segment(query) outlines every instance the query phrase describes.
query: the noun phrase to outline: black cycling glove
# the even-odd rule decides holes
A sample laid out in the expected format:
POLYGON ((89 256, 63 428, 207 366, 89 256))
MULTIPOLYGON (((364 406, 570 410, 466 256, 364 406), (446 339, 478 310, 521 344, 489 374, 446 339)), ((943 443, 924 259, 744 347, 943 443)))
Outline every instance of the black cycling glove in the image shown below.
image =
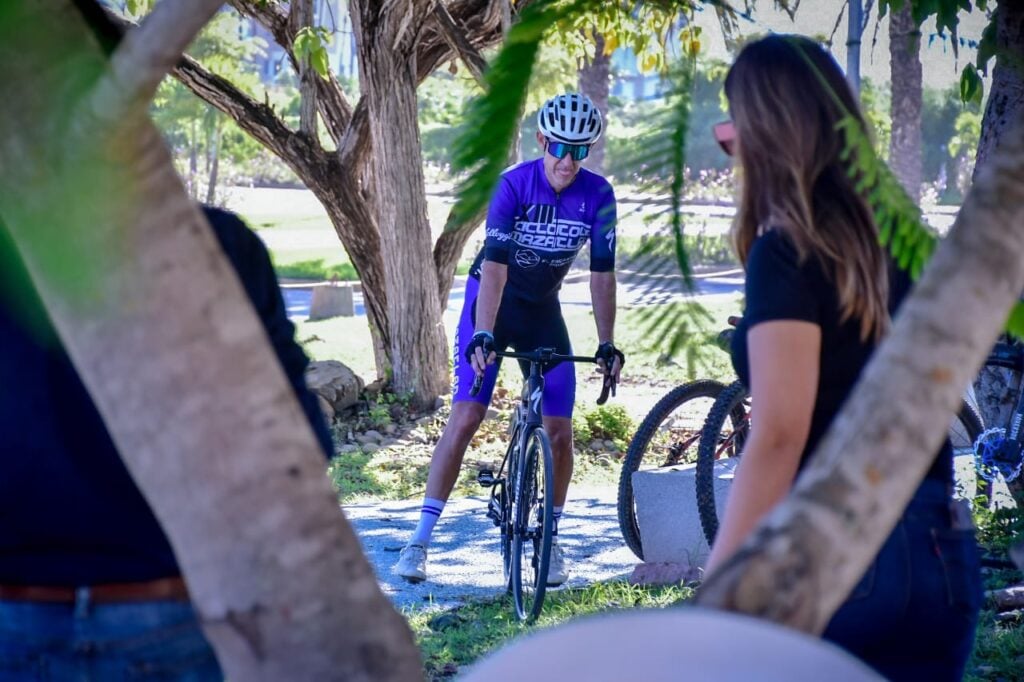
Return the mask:
POLYGON ((492 333, 485 331, 480 331, 475 333, 466 348, 464 355, 467 362, 472 362, 472 358, 477 348, 481 348, 483 352, 485 359, 495 350, 494 338, 492 333))
POLYGON ((609 371, 612 369, 616 356, 619 360, 621 369, 625 362, 625 356, 620 350, 616 348, 612 342, 604 342, 599 345, 595 355, 596 359, 604 361, 606 369, 609 371))

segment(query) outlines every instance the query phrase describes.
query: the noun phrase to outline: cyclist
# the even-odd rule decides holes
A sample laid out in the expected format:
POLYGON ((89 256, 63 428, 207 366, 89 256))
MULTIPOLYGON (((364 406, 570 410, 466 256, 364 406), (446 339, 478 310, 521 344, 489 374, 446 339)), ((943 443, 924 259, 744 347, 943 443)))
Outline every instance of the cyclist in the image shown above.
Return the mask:
MULTIPOLYGON (((599 342, 596 355, 608 381, 616 381, 625 356, 614 347, 613 332, 616 305, 615 254, 616 201, 611 185, 601 176, 580 167, 604 129, 601 114, 588 97, 571 92, 549 99, 539 110, 537 140, 544 156, 505 170, 489 205, 484 245, 471 268, 461 317, 455 334, 453 400, 450 418, 433 454, 419 523, 393 570, 411 583, 426 580, 426 555, 434 527, 455 484, 468 444, 484 418, 499 370, 493 351, 512 347, 522 352, 545 346, 567 355, 572 352, 558 297, 559 288, 578 252, 590 240, 590 289, 599 342), (477 374, 484 378, 478 395, 472 396, 470 390, 477 374)), ((573 469, 572 416, 575 393, 575 376, 573 363, 552 363, 546 368, 542 413, 554 456, 554 534, 548 579, 550 585, 562 585, 568 576, 561 548, 557 545, 557 530, 573 469)))

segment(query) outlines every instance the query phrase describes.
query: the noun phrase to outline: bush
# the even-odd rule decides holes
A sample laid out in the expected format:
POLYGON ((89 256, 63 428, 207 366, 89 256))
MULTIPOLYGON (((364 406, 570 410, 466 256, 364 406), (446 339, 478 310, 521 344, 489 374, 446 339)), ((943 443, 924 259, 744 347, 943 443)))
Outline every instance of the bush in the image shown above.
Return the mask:
POLYGON ((325 281, 334 278, 340 281, 358 281, 359 277, 353 265, 347 262, 329 266, 325 266, 323 258, 280 265, 275 264, 275 270, 279 278, 315 280, 325 281))
POLYGON ((631 437, 634 429, 634 423, 625 408, 620 405, 603 405, 584 412, 577 412, 573 417, 573 425, 574 439, 581 444, 586 444, 593 440, 613 440, 619 449, 624 449, 631 437))

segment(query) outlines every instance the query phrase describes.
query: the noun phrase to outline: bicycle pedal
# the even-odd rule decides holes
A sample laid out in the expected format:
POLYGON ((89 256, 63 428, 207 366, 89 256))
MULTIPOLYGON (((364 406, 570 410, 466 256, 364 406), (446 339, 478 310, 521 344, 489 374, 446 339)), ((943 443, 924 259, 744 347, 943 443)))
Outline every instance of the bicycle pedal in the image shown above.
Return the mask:
POLYGON ((478 484, 487 488, 493 487, 497 481, 492 470, 488 469, 481 469, 478 473, 477 480, 478 484))

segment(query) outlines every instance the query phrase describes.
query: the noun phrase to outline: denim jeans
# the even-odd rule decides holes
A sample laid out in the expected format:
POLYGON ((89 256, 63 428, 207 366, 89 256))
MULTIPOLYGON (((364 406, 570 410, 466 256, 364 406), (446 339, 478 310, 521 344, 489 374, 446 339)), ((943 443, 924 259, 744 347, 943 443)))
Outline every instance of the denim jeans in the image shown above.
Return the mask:
POLYGON ((954 523, 946 485, 939 481, 927 480, 917 492, 876 558, 827 627, 822 637, 850 651, 891 680, 942 682, 960 680, 972 648, 982 597, 980 563, 973 530, 968 524, 954 523))
POLYGON ((176 680, 182 682, 224 681, 212 649, 202 634, 191 605, 185 602, 165 601, 107 604, 91 604, 84 593, 77 604, 55 604, 15 601, 0 601, 0 682, 25 682, 39 680, 82 682, 117 680, 176 680))

